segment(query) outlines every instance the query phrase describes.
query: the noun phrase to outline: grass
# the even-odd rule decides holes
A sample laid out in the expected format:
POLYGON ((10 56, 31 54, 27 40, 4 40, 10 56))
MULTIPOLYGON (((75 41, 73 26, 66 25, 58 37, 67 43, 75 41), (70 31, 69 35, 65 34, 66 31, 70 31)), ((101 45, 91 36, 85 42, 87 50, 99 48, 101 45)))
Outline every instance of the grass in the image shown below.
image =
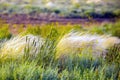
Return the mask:
POLYGON ((0 40, 4 39, 7 38, 5 39, 10 39, 12 35, 11 34, 8 27, 6 25, 2 25, 5 27, 1 27, 0 30, 0 40))
MULTIPOLYGON (((39 48, 40 52, 39 53, 36 57, 30 54, 29 49, 29 45, 28 47, 24 49, 24 55, 19 58, 9 57, 11 56, 4 57, 1 55, 2 51, 1 50, 4 44, 5 43, 0 43, 2 44, 0 50, 0 80, 118 80, 120 79, 120 75, 119 56, 120 56, 119 47, 110 48, 110 50, 106 58, 103 59, 102 57, 96 58, 95 59, 91 57, 88 55, 70 55, 66 57, 68 58, 62 59, 57 59, 55 58, 56 50, 56 46, 57 44, 63 36, 64 35, 72 30, 77 31, 90 32, 94 34, 108 34, 119 37, 119 31, 120 21, 119 21, 115 23, 108 23, 103 25, 99 27, 95 25, 91 27, 87 27, 83 28, 79 25, 57 25, 53 24, 38 26, 34 26, 28 25, 28 29, 27 27, 25 31, 22 31, 25 29, 21 29, 19 30, 23 32, 19 35, 25 36, 23 35, 31 34, 43 37, 45 39, 45 43, 39 48)), ((8 27, 6 28, 3 24, 3 28, 0 29, 0 34, 5 36, 0 39, 9 38, 8 35, 3 34, 6 32, 7 32, 11 35, 8 29, 8 27)), ((85 53, 89 53, 90 52, 89 50, 85 53)), ((5 51, 6 51, 6 49, 2 50, 5 51)), ((29 41, 28 44, 30 44, 29 41)), ((24 27, 19 27, 22 28, 24 27)))

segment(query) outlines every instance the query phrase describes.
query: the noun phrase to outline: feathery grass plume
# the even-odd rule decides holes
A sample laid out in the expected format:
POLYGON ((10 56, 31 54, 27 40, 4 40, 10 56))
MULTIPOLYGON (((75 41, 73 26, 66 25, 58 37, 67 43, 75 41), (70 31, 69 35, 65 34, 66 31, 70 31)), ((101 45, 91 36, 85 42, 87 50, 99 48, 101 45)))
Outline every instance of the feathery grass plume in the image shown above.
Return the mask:
POLYGON ((87 4, 94 3, 98 3, 96 4, 101 3, 102 3, 102 0, 87 0, 86 2, 87 4))
POLYGON ((93 55, 91 56, 95 58, 97 57, 101 57, 99 56, 105 57, 108 48, 120 43, 120 39, 116 37, 113 37, 109 35, 100 35, 87 33, 77 32, 71 32, 67 34, 59 41, 59 43, 57 45, 57 51, 56 56, 57 60, 58 58, 67 56, 73 54, 74 56, 74 53, 81 53, 80 56, 81 54, 84 55, 88 54, 93 55))
POLYGON ((40 37, 31 35, 30 34, 28 35, 22 36, 20 35, 11 39, 10 40, 5 42, 1 48, 1 57, 7 56, 8 57, 12 57, 10 56, 15 57, 19 57, 25 53, 25 50, 29 50, 29 54, 35 54, 39 53, 40 48, 44 43, 44 39, 40 37))

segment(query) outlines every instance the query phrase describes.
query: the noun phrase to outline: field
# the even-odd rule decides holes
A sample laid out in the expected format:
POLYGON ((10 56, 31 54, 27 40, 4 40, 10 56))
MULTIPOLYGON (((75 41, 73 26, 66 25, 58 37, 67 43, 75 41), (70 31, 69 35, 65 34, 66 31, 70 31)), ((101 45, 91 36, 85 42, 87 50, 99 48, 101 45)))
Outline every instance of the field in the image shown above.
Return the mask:
MULTIPOLYGON (((89 56, 85 55, 79 56, 80 55, 69 56, 65 61, 63 60, 56 59, 55 55, 57 50, 56 51, 56 46, 62 37, 63 36, 68 33, 72 31, 83 32, 102 35, 104 34, 113 36, 120 37, 120 30, 119 25, 120 27, 120 22, 118 19, 115 23, 110 22, 106 23, 102 23, 98 25, 97 24, 89 23, 89 25, 84 25, 84 27, 80 25, 74 25, 70 24, 64 25, 57 24, 35 25, 30 25, 30 24, 25 27, 22 24, 17 27, 19 25, 15 24, 11 26, 16 30, 16 34, 9 30, 11 29, 8 24, 3 24, 1 23, 0 33, 0 37, 1 45, 0 43, 1 48, 0 67, 0 79, 3 80, 39 80, 37 79, 44 80, 119 80, 120 78, 120 52, 115 50, 119 49, 120 51, 120 47, 115 48, 110 48, 109 52, 105 58, 100 57, 98 58, 93 58, 89 56), (40 52, 39 53, 36 57, 30 54, 31 50, 29 50, 30 45, 29 44, 24 50, 24 47, 22 48, 24 52, 24 56, 18 57, 18 54, 22 54, 20 52, 14 53, 17 54, 17 56, 13 55, 15 49, 11 47, 17 44, 22 44, 18 41, 16 44, 15 40, 13 43, 15 42, 15 44, 7 46, 9 48, 5 48, 4 45, 7 41, 12 40, 12 38, 18 35, 24 36, 30 34, 31 34, 35 36, 39 36, 43 37, 45 42, 43 46, 39 48, 40 52)), ((28 41, 28 44, 32 43, 28 41)), ((89 53, 91 51, 89 51, 85 53, 89 53)), ((33 53, 31 54, 36 54, 34 53, 33 53)), ((80 53, 78 54, 83 54, 81 53, 80 53)), ((19 36, 18 39, 19 41, 19 36)))
POLYGON ((59 0, 61 1, 55 0, 15 0, 17 1, 11 0, 1 0, 0 3, 0 80, 120 80, 120 9, 119 0, 111 1, 113 0, 95 0, 97 1, 91 0, 59 0))

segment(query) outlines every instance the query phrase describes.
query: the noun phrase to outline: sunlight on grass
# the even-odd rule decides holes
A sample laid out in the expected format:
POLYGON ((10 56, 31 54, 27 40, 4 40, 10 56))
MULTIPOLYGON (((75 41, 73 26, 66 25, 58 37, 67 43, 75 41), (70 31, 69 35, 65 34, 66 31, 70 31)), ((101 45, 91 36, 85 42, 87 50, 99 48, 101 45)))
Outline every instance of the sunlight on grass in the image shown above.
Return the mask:
POLYGON ((28 25, 25 29, 22 24, 21 26, 23 27, 15 27, 17 26, 16 24, 14 28, 18 28, 19 34, 11 37, 7 36, 12 35, 9 30, 8 26, 4 24, 2 28, 0 28, 0 35, 2 35, 0 43, 0 80, 53 80, 119 80, 120 78, 120 61, 120 46, 119 31, 120 21, 117 22, 113 23, 107 23, 100 25, 92 24, 89 26, 82 27, 81 25, 74 25, 70 24, 66 25, 55 24, 39 25, 28 25), (5 33, 6 31, 7 35, 3 33, 5 33))

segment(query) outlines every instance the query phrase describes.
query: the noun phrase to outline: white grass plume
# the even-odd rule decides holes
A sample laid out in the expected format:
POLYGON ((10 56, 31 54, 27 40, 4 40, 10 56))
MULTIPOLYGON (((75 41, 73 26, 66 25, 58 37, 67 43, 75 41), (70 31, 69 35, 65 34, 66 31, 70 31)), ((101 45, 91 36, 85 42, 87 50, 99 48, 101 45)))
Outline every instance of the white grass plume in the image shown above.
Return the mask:
POLYGON ((20 57, 19 56, 24 54, 24 51, 26 47, 28 48, 29 47, 30 48, 29 51, 30 49, 29 53, 31 54, 35 54, 39 53, 40 46, 41 47, 44 43, 44 39, 40 37, 31 35, 22 36, 18 35, 20 36, 15 37, 4 43, 1 49, 2 54, 1 52, 2 56, 7 55, 16 57, 20 57))
POLYGON ((110 47, 115 46, 113 45, 118 44, 120 43, 120 39, 116 37, 113 37, 109 35, 101 35, 86 33, 74 32, 72 32, 68 34, 63 37, 59 42, 57 46, 57 49, 56 58, 59 58, 61 56, 68 55, 74 53, 84 53, 81 51, 87 51, 88 54, 88 52, 93 54, 92 55, 92 56, 97 57, 101 56, 105 56, 106 52, 107 54, 107 49, 110 47))
POLYGON ((87 0, 86 2, 87 4, 94 3, 102 3, 102 0, 87 0))
POLYGON ((46 7, 51 8, 55 7, 55 4, 54 3, 50 1, 50 3, 49 1, 46 5, 46 7))

